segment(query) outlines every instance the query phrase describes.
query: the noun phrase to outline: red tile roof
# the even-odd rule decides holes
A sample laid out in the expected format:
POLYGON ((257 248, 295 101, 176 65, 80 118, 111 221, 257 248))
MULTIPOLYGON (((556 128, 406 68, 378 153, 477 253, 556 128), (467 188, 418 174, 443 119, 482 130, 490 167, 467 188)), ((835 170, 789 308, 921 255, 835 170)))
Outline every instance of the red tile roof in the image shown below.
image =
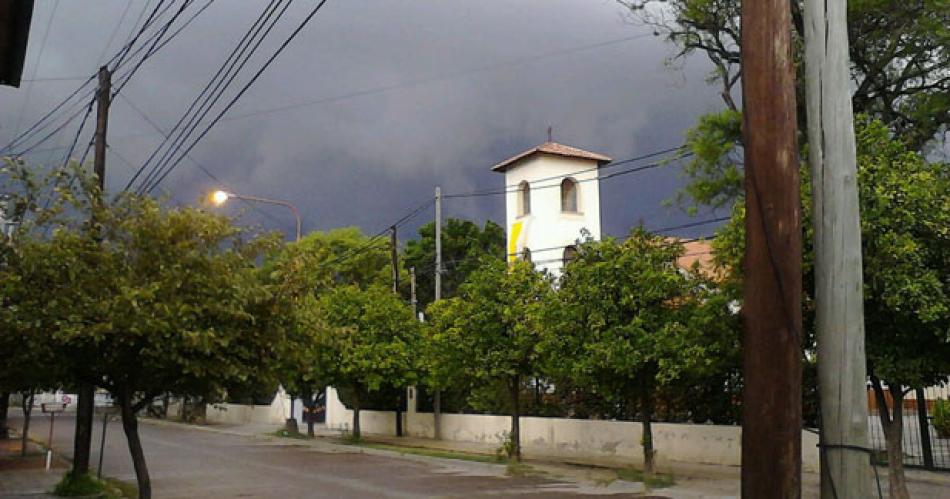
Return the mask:
POLYGON ((536 154, 546 154, 567 157, 594 160, 600 165, 608 163, 613 160, 607 156, 558 143, 548 141, 536 147, 523 152, 493 166, 491 170, 499 172, 504 172, 516 165, 520 161, 536 154))

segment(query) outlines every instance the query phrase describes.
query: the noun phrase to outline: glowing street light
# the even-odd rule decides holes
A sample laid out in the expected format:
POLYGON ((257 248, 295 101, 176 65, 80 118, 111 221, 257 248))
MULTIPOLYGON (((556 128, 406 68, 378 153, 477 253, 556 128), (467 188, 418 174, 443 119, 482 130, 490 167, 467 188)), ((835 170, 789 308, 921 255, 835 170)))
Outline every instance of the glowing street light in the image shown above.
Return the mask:
POLYGON ((217 190, 212 193, 211 198, 212 201, 215 205, 220 206, 224 204, 231 196, 225 191, 221 190, 217 190))
POLYGON ((278 205, 286 207, 290 209, 295 218, 296 226, 296 236, 295 240, 299 242, 301 237, 301 218, 299 212, 295 206, 289 202, 285 201, 233 193, 222 190, 217 190, 210 194, 210 199, 213 204, 217 206, 221 206, 232 198, 267 204, 278 205))

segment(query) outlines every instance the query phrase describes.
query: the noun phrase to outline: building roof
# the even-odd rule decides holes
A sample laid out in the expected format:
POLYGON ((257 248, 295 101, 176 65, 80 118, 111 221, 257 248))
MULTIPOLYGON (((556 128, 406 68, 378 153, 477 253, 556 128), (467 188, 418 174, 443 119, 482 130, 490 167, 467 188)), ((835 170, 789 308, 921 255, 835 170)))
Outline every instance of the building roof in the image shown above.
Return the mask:
POLYGON ((34 4, 33 0, 19 0, 21 1, 0 2, 0 84, 19 88, 25 60, 34 4))
POLYGON ((523 152, 512 157, 493 166, 492 170, 498 172, 504 172, 513 167, 522 160, 537 154, 547 154, 565 157, 585 159, 595 161, 601 166, 613 160, 610 157, 559 143, 548 141, 538 146, 523 152))

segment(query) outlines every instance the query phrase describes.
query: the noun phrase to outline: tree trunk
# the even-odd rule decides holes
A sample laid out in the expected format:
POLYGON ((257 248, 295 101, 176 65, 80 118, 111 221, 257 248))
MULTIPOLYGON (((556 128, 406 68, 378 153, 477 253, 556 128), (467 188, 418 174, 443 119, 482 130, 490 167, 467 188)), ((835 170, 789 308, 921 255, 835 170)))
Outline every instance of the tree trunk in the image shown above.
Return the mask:
POLYGON ((644 455, 644 474, 648 477, 652 477, 655 471, 655 466, 654 461, 655 453, 653 445, 652 427, 653 405, 653 401, 649 376, 644 376, 641 389, 640 402, 642 429, 641 441, 644 455))
POLYGON ((439 440, 442 438, 441 433, 441 390, 435 389, 433 396, 434 435, 434 439, 439 440))
POLYGON ((0 395, 0 440, 4 440, 8 438, 9 434, 8 435, 7 417, 9 405, 10 393, 8 392, 2 392, 0 395))
POLYGON ((23 396, 22 406, 24 417, 23 429, 21 439, 21 457, 25 457, 27 453, 27 446, 30 422, 34 399, 34 390, 30 389, 28 397, 23 396))
POLYGON ((886 383, 892 397, 893 409, 889 410, 881 379, 871 375, 872 386, 875 392, 881 424, 885 435, 889 477, 889 496, 893 499, 909 499, 909 493, 907 489, 903 464, 902 434, 903 402, 904 393, 900 384, 886 383))
POLYGON ((168 414, 170 402, 170 394, 166 392, 163 397, 162 402, 163 408, 162 415, 162 419, 168 419, 168 414))
POLYGON ((395 415, 395 427, 396 437, 403 437, 403 413, 402 408, 404 401, 403 401, 405 390, 406 389, 399 389, 399 393, 397 396, 397 401, 395 415))
POLYGON ((361 439, 360 416, 360 403, 359 390, 354 388, 353 399, 353 437, 357 440, 361 439))
POLYGON ((517 461, 521 461, 520 423, 520 376, 516 375, 509 381, 510 399, 512 405, 511 428, 510 437, 513 449, 513 455, 508 457, 512 457, 517 461))
POLYGON ((130 390, 126 387, 120 387, 119 399, 123 428, 128 444, 138 485, 138 495, 139 499, 151 499, 151 490, 150 479, 143 450, 138 432, 137 419, 132 404, 132 395, 130 390))
POLYGON ((73 466, 72 474, 76 476, 87 474, 89 470, 94 410, 95 385, 88 383, 80 383, 78 393, 76 420, 74 439, 73 466))
POLYGON ((315 402, 312 391, 309 387, 306 387, 301 390, 301 399, 306 410, 305 413, 305 418, 308 430, 307 430, 309 438, 314 436, 314 422, 313 422, 315 415, 315 402))

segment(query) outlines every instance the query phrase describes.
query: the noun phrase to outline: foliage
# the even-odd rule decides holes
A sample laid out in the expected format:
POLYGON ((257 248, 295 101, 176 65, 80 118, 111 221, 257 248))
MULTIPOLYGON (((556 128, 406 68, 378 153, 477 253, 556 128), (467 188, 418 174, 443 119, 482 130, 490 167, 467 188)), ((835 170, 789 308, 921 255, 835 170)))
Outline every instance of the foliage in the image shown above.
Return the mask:
MULTIPOLYGON (((291 395, 301 398, 308 409, 315 410, 318 396, 328 384, 335 359, 331 355, 332 351, 321 346, 322 324, 312 321, 314 312, 319 306, 317 298, 320 294, 340 285, 358 285, 363 287, 383 284, 391 280, 389 251, 381 242, 366 237, 358 228, 349 227, 323 232, 312 232, 298 242, 286 245, 278 252, 269 256, 263 270, 266 279, 289 298, 282 303, 287 307, 281 314, 280 326, 285 330, 286 340, 280 346, 278 376, 281 383, 291 395)), ((313 434, 313 424, 308 422, 308 433, 313 434)))
MULTIPOLYGON (((858 184, 861 218, 866 349, 868 371, 877 397, 883 399, 885 385, 899 408, 903 396, 910 388, 925 387, 944 382, 950 377, 950 218, 950 178, 946 164, 931 164, 891 134, 889 128, 879 121, 859 117, 856 128, 858 184)), ((802 201, 804 296, 804 348, 814 353, 814 310, 812 297, 814 281, 811 188, 807 170, 803 170, 802 201)), ((731 271, 730 282, 740 283, 742 270, 743 212, 737 209, 731 222, 722 228, 716 241, 720 262, 731 271)), ((900 463, 901 414, 899 409, 888 414, 887 406, 879 402, 892 467, 900 463)), ((892 469, 892 485, 902 481, 900 472, 892 469)))
POLYGON ((516 457, 518 450, 510 432, 504 432, 501 444, 495 450, 495 458, 497 461, 510 460, 516 457))
POLYGON ((950 438, 950 400, 936 399, 933 410, 933 425, 941 438, 950 438))
MULTIPOLYGON (((939 133, 945 133, 950 122, 950 49, 950 0, 922 0, 910 2, 897 2, 882 0, 850 0, 848 4, 848 25, 854 110, 881 120, 914 151, 919 151, 939 133)), ((633 20, 651 27, 678 47, 674 59, 698 52, 705 53, 715 68, 711 80, 722 85, 722 96, 728 109, 735 111, 739 109, 732 97, 732 91, 741 76, 741 57, 740 0, 617 0, 629 8, 633 20)), ((795 40, 802 40, 804 36, 803 0, 790 1, 795 40)), ((803 44, 796 42, 794 58, 802 61, 803 44)), ((801 124, 805 122, 804 99, 799 99, 801 124)), ((798 95, 804 95, 803 81, 799 78, 798 95)))
POLYGON ((10 274, 2 299, 12 302, 3 320, 18 330, 40 334, 57 356, 51 364, 65 367, 62 380, 89 380, 111 391, 122 409, 124 426, 143 498, 151 494, 147 470, 137 431, 135 413, 157 395, 167 392, 213 400, 220 398, 228 385, 246 381, 252 372, 258 379, 269 375, 281 339, 281 329, 270 327, 281 298, 271 287, 261 282, 255 260, 276 244, 276 238, 249 239, 227 219, 189 208, 163 208, 156 200, 123 194, 113 202, 103 202, 95 179, 78 168, 58 173, 58 210, 47 212, 42 209, 28 175, 19 174, 20 165, 13 165, 12 186, 27 217, 16 235, 13 265, 3 267, 10 274), (44 236, 46 226, 54 229, 49 236, 44 236))
POLYGON ((535 271, 530 263, 519 261, 509 265, 499 259, 484 260, 481 267, 471 273, 456 297, 433 303, 428 309, 430 321, 427 333, 431 351, 435 351, 438 364, 426 366, 431 378, 440 383, 467 378, 485 384, 504 383, 508 391, 512 417, 512 439, 515 443, 516 455, 520 455, 519 421, 520 413, 520 395, 522 382, 539 372, 539 342, 541 338, 541 309, 552 289, 550 279, 535 271))
MULTIPOLYGON (((858 182, 862 230, 865 312, 869 369, 882 378, 891 380, 903 386, 928 386, 944 380, 950 373, 950 340, 946 333, 950 323, 950 199, 950 180, 946 165, 929 163, 891 135, 887 127, 879 121, 862 118, 857 122, 858 182)), ((737 204, 732 220, 718 232, 714 245, 718 264, 729 270, 731 282, 741 283, 744 209, 737 204)), ((803 169, 802 189, 803 199, 803 231, 812 234, 810 188, 808 171, 803 169)), ((805 283, 814 283, 812 237, 803 237, 805 283)), ((810 298, 806 296, 806 325, 812 324, 810 298)), ((811 286, 805 285, 805 295, 812 293, 811 286)))
POLYGON ((317 348, 321 348, 334 361, 327 369, 327 380, 335 386, 351 391, 354 410, 354 436, 359 437, 358 422, 362 399, 387 387, 406 388, 418 380, 418 363, 419 325, 408 306, 388 288, 376 285, 361 289, 354 284, 331 289, 322 295, 308 312, 310 327, 317 331, 317 348))
POLYGON ((557 379, 569 379, 616 404, 638 405, 644 426, 644 452, 648 471, 652 472, 653 451, 649 423, 653 418, 657 386, 667 385, 691 372, 700 373, 713 367, 716 359, 733 350, 735 341, 735 329, 724 326, 735 321, 728 309, 728 297, 708 290, 713 282, 705 282, 699 273, 682 271, 677 262, 683 251, 680 245, 637 228, 623 243, 611 238, 581 244, 577 259, 567 266, 560 282, 560 288, 546 308, 546 333, 543 345, 548 361, 548 370, 557 379), (729 340, 720 342, 720 336, 729 340))
POLYGON ((682 203, 691 200, 695 203, 720 208, 741 196, 743 187, 742 157, 741 152, 742 128, 742 115, 739 111, 728 109, 718 113, 712 113, 701 116, 697 124, 686 133, 686 148, 692 155, 692 159, 684 164, 683 176, 693 180, 678 194, 678 200, 682 203))
MULTIPOLYGON (((481 229, 471 221, 454 218, 447 218, 441 232, 443 265, 442 288, 442 298, 450 298, 457 294, 459 287, 478 266, 484 257, 504 258, 506 235, 502 227, 488 220, 481 229)), ((419 227, 419 239, 408 241, 403 256, 403 267, 407 269, 413 266, 416 270, 417 292, 417 301, 420 310, 424 310, 434 299, 435 226, 433 221, 419 227)))
MULTIPOLYGON (((100 480, 89 474, 74 475, 72 472, 65 474, 59 483, 58 482, 53 491, 53 495, 64 497, 88 497, 119 498, 128 496, 119 488, 104 480, 100 480)), ((128 497, 136 497, 133 495, 128 497)))

